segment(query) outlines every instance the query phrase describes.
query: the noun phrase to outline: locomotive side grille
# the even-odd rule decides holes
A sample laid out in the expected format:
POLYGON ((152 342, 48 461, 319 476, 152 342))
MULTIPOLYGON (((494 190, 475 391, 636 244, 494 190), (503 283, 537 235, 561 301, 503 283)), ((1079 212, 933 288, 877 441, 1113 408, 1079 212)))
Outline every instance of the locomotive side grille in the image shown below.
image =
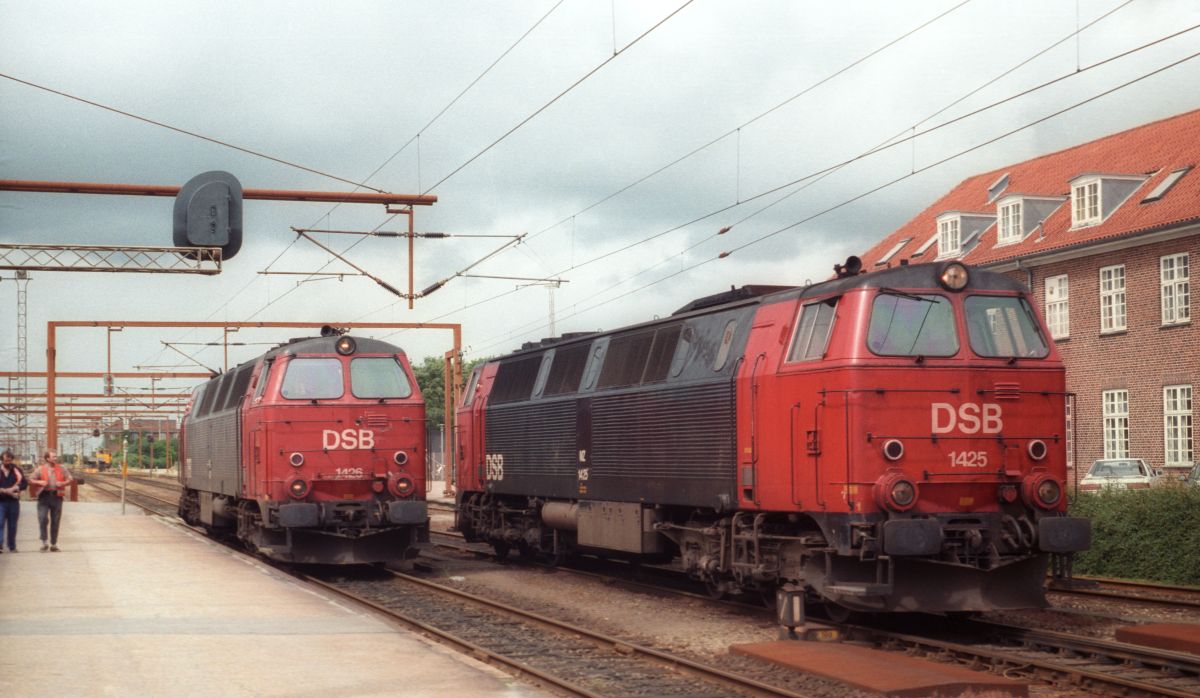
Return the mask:
POLYGON ((387 427, 389 424, 389 420, 388 415, 379 413, 366 413, 363 417, 363 421, 367 426, 379 428, 387 427))
POLYGON ((241 487, 240 472, 240 443, 238 435, 239 410, 234 409, 190 422, 186 433, 187 445, 187 457, 192 463, 186 478, 187 486, 195 489, 231 495, 239 495, 241 487))
POLYGON ((564 400, 557 402, 537 405, 499 406, 488 410, 486 420, 486 439, 489 453, 503 454, 505 477, 525 475, 570 475, 573 480, 577 470, 576 435, 576 400, 564 400))
POLYGON ((593 417, 593 446, 592 477, 617 477, 645 479, 713 480, 732 481, 734 476, 733 429, 733 399, 728 382, 595 398, 593 417))
POLYGON ((994 395, 997 400, 1016 400, 1020 398, 1021 384, 1012 382, 998 382, 994 384, 994 395))

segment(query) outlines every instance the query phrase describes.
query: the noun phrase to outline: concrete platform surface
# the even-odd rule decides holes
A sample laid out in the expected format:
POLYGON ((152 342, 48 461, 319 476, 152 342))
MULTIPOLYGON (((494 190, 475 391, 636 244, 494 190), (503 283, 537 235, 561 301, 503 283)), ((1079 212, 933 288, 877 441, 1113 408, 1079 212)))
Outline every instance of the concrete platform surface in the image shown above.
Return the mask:
POLYGON ((731 651, 763 660, 812 675, 820 676, 886 696, 957 696, 969 691, 977 695, 1028 696, 1028 688, 1026 684, 953 665, 843 643, 782 640, 778 641, 730 646, 731 651))
POLYGON ((120 504, 65 503, 59 552, 39 552, 36 504, 23 501, 18 531, 18 554, 0 554, 0 696, 413 696, 511 696, 544 695, 477 661, 430 642, 369 613, 307 587, 281 573, 157 517, 136 514, 120 515, 120 504))
POLYGON ((1116 630, 1115 637, 1118 641, 1161 649, 1200 655, 1200 624, 1163 623, 1121 627, 1116 630))

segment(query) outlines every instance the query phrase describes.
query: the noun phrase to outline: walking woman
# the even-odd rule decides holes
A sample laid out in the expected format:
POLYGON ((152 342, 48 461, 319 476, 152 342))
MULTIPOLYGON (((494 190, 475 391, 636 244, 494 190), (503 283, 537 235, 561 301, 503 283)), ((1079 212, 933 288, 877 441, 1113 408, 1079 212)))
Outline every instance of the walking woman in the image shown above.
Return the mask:
POLYGON ((5 450, 0 457, 0 553, 6 542, 9 553, 17 553, 16 542, 16 536, 20 507, 20 492, 28 487, 28 482, 20 468, 15 462, 15 456, 11 450, 5 450))
POLYGON ((61 521, 63 497, 66 487, 74 480, 68 470, 57 462, 57 453, 53 450, 48 450, 43 453, 43 461, 31 474, 29 481, 34 489, 30 492, 38 499, 38 516, 42 551, 58 552, 57 540, 61 521), (49 523, 49 543, 47 543, 47 529, 49 523))

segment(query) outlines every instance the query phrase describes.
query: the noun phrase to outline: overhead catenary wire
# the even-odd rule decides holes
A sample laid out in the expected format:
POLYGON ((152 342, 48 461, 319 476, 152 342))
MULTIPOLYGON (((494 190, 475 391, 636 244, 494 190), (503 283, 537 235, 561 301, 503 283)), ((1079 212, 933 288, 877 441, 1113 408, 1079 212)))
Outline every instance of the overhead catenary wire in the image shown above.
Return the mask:
MULTIPOLYGON (((1050 86, 1069 78, 1156 45, 1200 28, 1199 24, 1153 40, 1142 45, 1096 62, 1076 72, 1071 72, 1001 99, 975 110, 919 132, 914 132, 902 140, 891 139, 856 156, 746 198, 740 203, 745 204, 793 186, 825 176, 847 165, 900 145, 913 138, 924 136, 978 114, 1050 86)), ((739 204, 730 204, 650 236, 603 253, 555 272, 551 275, 560 275, 598 262, 716 215, 737 208, 739 204)), ((497 295, 487 298, 438 316, 437 319, 516 293, 517 289, 512 289, 497 295)), ((687 248, 685 252, 729 230, 731 226, 726 226, 717 233, 687 248)), ((918 123, 924 123, 962 100, 959 99, 918 123)), ((994 82, 1009 74, 1010 69, 988 82, 994 82)), ((974 94, 983 88, 976 88, 967 95, 974 94)), ((635 278, 647 270, 643 270, 629 278, 635 278)), ((783 197, 764 208, 778 204, 783 197)), ((1031 59, 1027 59, 1016 66, 1025 65, 1031 59)), ((1066 37, 1055 44, 1060 44, 1070 38, 1066 37)), ((910 169, 910 175, 917 173, 910 169)), ((902 133, 908 132, 908 127, 902 133)))
POLYGON ((4 73, 0 73, 0 77, 24 85, 146 123, 260 158, 357 187, 365 188, 380 193, 390 193, 383 190, 320 170, 277 157, 223 140, 159 121, 37 83, 4 73))
MULTIPOLYGON (((788 225, 749 241, 717 256, 708 258, 614 297, 591 305, 563 317, 557 318, 559 322, 627 297, 680 275, 724 258, 735 252, 745 249, 832 212, 929 170, 938 167, 974 151, 992 144, 1118 91, 1194 59, 1200 56, 1197 52, 1066 107, 959 151, 949 156, 884 183, 788 225)), ((492 344, 483 344, 479 347, 486 347, 492 344)), ((547 326, 544 322, 539 327, 547 326)))
MULTIPOLYGON (((419 136, 431 127, 517 47, 566 0, 560 0, 541 16, 490 64, 440 110, 408 141, 388 157, 363 180, 363 186, 373 178, 410 145, 415 141, 419 144, 419 136)), ((258 277, 253 277, 205 318, 210 319, 240 296, 251 286, 258 281, 258 277)), ((263 270, 268 272, 300 238, 295 237, 288 244, 263 270)), ((294 291, 298 286, 293 287, 254 312, 250 317, 254 317, 271 305, 294 291)), ((309 227, 313 227, 321 220, 330 216, 342 204, 338 203, 316 219, 309 227)), ((356 241, 341 252, 343 255, 359 243, 356 241)), ((191 336, 195 331, 190 331, 183 336, 191 336)), ((390 216, 387 221, 393 220, 394 216, 390 216)), ((419 187, 419 168, 418 170, 418 189, 419 187)), ((381 228, 386 222, 375 229, 381 228)), ((420 165, 418 157, 418 169, 420 165)))

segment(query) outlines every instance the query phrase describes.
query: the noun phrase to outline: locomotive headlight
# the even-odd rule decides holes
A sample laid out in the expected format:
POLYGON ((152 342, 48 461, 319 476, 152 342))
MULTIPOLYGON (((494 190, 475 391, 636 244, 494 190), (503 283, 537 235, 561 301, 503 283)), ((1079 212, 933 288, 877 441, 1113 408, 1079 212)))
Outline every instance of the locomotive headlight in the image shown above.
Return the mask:
POLYGON ((400 497, 406 497, 412 494, 415 489, 415 484, 412 479, 405 475, 401 475, 391 480, 392 493, 400 497))
POLYGON ((294 479, 289 485, 289 493, 293 498, 300 499, 307 495, 309 490, 309 486, 308 483, 301 479, 294 479))
POLYGON ((352 337, 346 336, 342 336, 336 341, 335 348, 338 354, 345 356, 353 354, 356 349, 356 342, 352 337))
POLYGON ((1045 509, 1051 509, 1060 503, 1063 493, 1061 484, 1054 478, 1044 473, 1039 474, 1035 473, 1024 480, 1023 495, 1026 504, 1032 507, 1037 507, 1045 509))
POLYGON ((958 262, 952 262, 944 268, 939 278, 940 283, 948 290, 956 291, 960 291, 965 288, 969 280, 969 274, 966 267, 962 264, 958 262))
POLYGON ((919 496, 918 486, 901 473, 895 472, 885 475, 874 485, 876 501, 879 507, 899 512, 907 511, 914 506, 919 496))
POLYGON ((294 452, 289 456, 289 461, 290 465, 297 468, 301 467, 304 463, 305 459, 303 454, 299 452, 294 452))
POLYGON ((386 485, 386 481, 380 478, 376 478, 372 483, 372 489, 376 494, 382 493, 385 489, 386 485))
POLYGON ((901 480, 893 484, 890 493, 891 501, 900 508, 908 508, 913 504, 916 498, 916 489, 914 484, 905 480, 901 480))
POLYGON ((902 442, 897 439, 892 439, 885 442, 882 449, 884 457, 892 461, 896 461, 903 457, 904 453, 904 447, 902 442))
POLYGON ((1032 460, 1039 461, 1043 460, 1046 456, 1048 452, 1048 448, 1045 442, 1036 438, 1035 440, 1030 441, 1027 447, 1027 453, 1032 460))
POLYGON ((409 459, 408 454, 404 451, 397 451, 393 457, 394 462, 399 466, 403 466, 408 463, 409 459))
POLYGON ((1036 491, 1039 502, 1047 507, 1052 506, 1058 502, 1061 496, 1061 487, 1054 479, 1046 479, 1039 484, 1036 491))

